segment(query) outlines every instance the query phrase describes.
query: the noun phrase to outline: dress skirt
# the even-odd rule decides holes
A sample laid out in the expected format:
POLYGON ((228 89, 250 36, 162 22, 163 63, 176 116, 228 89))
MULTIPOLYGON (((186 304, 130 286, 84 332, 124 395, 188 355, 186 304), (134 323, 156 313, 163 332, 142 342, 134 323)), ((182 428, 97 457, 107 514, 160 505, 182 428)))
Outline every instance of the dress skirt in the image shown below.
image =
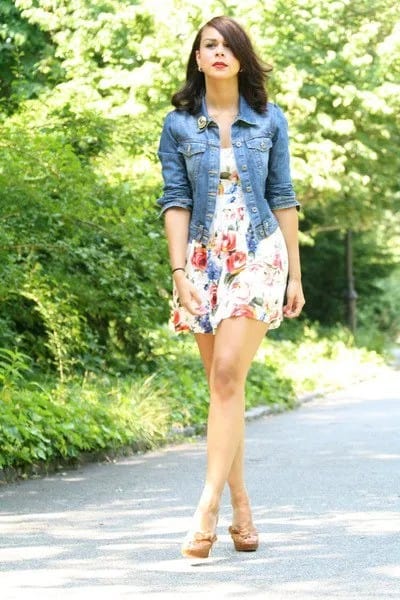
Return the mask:
POLYGON ((258 320, 268 324, 269 329, 277 328, 283 319, 282 311, 288 271, 288 261, 286 245, 280 228, 266 238, 258 240, 254 234, 243 195, 232 148, 225 148, 221 150, 220 171, 220 180, 216 202, 216 207, 208 243, 204 245, 194 240, 188 245, 185 270, 187 278, 193 283, 202 299, 203 314, 199 316, 192 315, 181 306, 175 285, 173 291, 171 318, 171 325, 177 332, 188 331, 195 333, 214 333, 223 319, 235 317, 245 317, 258 320))

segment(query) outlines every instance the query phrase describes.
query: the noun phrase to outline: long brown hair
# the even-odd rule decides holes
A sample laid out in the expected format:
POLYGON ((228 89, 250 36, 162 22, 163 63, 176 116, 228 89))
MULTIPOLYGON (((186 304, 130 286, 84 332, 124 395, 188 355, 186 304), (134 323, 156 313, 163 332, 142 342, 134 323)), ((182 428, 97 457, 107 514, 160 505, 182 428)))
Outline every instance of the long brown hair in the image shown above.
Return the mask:
POLYGON ((195 114, 200 110, 202 99, 205 94, 205 81, 204 74, 197 69, 196 52, 200 47, 201 38, 203 31, 207 26, 215 28, 223 37, 240 64, 241 70, 239 74, 239 92, 256 112, 261 113, 266 112, 267 96, 265 85, 267 74, 272 70, 271 66, 263 64, 256 54, 249 37, 242 27, 232 18, 224 16, 217 16, 208 21, 198 32, 194 41, 187 65, 186 76, 186 81, 182 88, 172 96, 171 102, 176 108, 187 111, 191 114, 195 114))

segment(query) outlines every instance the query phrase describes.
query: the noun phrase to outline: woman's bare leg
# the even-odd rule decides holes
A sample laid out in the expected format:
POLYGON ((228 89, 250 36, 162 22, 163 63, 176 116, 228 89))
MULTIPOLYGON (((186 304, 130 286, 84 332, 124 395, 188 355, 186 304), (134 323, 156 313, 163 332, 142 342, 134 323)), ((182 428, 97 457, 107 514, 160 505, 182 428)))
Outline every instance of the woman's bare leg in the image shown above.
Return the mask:
POLYGON ((214 529, 221 496, 225 483, 229 480, 235 492, 234 497, 244 490, 243 471, 244 403, 244 390, 246 378, 252 360, 267 330, 267 326, 258 321, 242 317, 223 320, 219 327, 213 340, 212 357, 210 362, 211 343, 202 336, 199 345, 205 365, 209 370, 210 404, 207 433, 207 467, 206 480, 195 517, 196 528, 206 532, 214 529))
MULTIPOLYGON (((228 482, 231 492, 232 504, 234 508, 239 504, 243 504, 244 498, 248 503, 248 498, 244 480, 244 428, 243 426, 242 434, 228 478, 228 482)), ((196 339, 208 381, 209 383, 214 347, 214 334, 196 334, 196 339)), ((249 507, 247 507, 247 520, 249 516, 249 507)), ((235 518, 235 514, 233 524, 237 524, 235 518)))

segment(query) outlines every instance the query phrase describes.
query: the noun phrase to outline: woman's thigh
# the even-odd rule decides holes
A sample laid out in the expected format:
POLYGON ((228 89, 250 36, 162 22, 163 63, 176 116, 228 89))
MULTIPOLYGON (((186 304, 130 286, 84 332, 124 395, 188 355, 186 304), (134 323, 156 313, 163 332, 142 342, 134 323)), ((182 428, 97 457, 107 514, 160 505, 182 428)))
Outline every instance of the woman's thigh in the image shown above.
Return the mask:
POLYGON ((212 353, 210 369, 210 378, 216 377, 221 371, 227 374, 231 373, 235 380, 244 382, 252 361, 260 345, 268 330, 268 325, 260 321, 243 317, 234 317, 223 320, 216 331, 212 353))
POLYGON ((200 354, 206 373, 207 381, 209 381, 212 363, 214 346, 215 336, 209 332, 205 334, 195 334, 195 338, 199 349, 200 354))

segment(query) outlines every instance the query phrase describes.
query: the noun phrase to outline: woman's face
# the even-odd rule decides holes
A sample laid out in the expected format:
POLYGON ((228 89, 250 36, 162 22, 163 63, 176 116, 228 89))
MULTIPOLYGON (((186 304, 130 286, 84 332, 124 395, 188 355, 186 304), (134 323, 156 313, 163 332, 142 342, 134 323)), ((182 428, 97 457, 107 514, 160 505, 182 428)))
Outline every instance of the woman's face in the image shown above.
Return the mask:
POLYGON ((240 64, 230 48, 225 41, 221 34, 214 28, 209 26, 204 28, 201 38, 199 50, 196 51, 196 57, 197 63, 207 78, 226 79, 237 77, 240 68, 240 64))

